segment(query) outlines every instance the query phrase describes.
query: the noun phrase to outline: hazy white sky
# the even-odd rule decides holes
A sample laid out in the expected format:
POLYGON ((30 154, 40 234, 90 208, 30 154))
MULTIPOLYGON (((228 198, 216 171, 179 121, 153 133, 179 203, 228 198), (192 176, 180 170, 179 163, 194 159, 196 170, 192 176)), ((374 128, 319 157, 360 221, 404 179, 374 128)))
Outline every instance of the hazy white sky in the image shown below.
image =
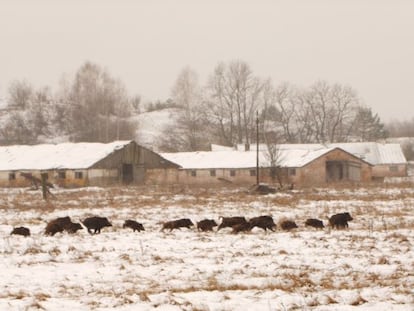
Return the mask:
POLYGON ((130 95, 137 94, 152 100, 169 98, 173 83, 182 69, 187 66, 198 72, 202 83, 218 63, 239 60, 249 63, 254 73, 263 78, 271 77, 275 84, 285 81, 305 87, 320 79, 352 86, 366 104, 379 114, 383 121, 412 119, 414 115, 414 1, 410 0, 292 0, 288 1, 242 0, 66 0, 0 0, 0 97, 5 97, 10 81, 25 79, 36 87, 50 85, 55 91, 63 73, 72 74, 87 60, 97 63, 125 83, 130 95))

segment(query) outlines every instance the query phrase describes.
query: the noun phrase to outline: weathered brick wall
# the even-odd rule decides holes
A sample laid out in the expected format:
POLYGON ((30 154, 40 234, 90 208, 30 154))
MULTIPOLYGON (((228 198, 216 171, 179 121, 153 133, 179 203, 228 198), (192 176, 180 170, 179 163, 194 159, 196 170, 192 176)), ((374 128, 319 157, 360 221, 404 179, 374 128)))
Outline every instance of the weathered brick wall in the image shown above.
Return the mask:
POLYGON ((405 164, 395 164, 391 165, 378 165, 374 166, 372 171, 372 175, 374 178, 383 177, 404 177, 408 175, 407 170, 407 165, 405 164))

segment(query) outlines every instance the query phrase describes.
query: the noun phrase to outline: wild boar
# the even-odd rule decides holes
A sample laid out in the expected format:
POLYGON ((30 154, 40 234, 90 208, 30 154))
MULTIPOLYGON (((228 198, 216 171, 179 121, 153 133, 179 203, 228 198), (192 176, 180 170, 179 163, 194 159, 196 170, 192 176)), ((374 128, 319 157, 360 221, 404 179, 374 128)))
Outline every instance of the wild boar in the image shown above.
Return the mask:
POLYGON ((92 217, 89 217, 85 219, 82 223, 87 229, 88 233, 93 234, 95 234, 100 233, 102 228, 112 226, 112 225, 106 217, 101 217, 96 216, 92 217))
POLYGON ((251 231, 252 227, 250 223, 248 222, 243 222, 245 223, 240 223, 233 226, 232 227, 232 233, 236 234, 240 232, 246 232, 251 231))
POLYGON ((320 229, 324 228, 324 226, 323 221, 318 219, 310 218, 311 219, 307 219, 305 223, 305 226, 309 226, 320 229))
POLYGON ((286 221, 282 221, 280 225, 283 230, 287 230, 288 231, 295 228, 298 228, 297 224, 293 221, 289 220, 284 220, 286 221))
POLYGON ((137 222, 138 221, 132 220, 126 220, 123 225, 123 228, 129 228, 133 230, 133 232, 138 231, 138 232, 142 231, 146 231, 145 230, 142 224, 137 222))
POLYGON ((186 227, 186 228, 190 229, 191 226, 195 226, 194 225, 190 219, 186 218, 182 219, 181 219, 170 221, 163 223, 163 225, 161 231, 164 231, 164 229, 168 229, 171 231, 174 229, 178 229, 182 227, 186 227))
POLYGON ((15 227, 10 234, 13 235, 19 235, 26 236, 24 237, 30 236, 30 229, 25 227, 15 227))
POLYGON ((66 217, 59 217, 53 220, 48 223, 45 229, 45 234, 47 235, 54 236, 56 233, 63 232, 68 224, 72 223, 70 217, 68 216, 64 216, 66 217))
POLYGON ((205 219, 197 222, 197 227, 198 231, 213 231, 213 227, 217 226, 217 224, 215 220, 211 219, 205 219))
POLYGON ((352 221, 353 219, 348 211, 343 213, 341 213, 333 215, 329 218, 330 227, 338 229, 343 228, 348 228, 348 221, 352 221))
POLYGON ((220 219, 222 219, 222 221, 220 225, 218 227, 217 231, 221 230, 223 228, 227 227, 231 227, 231 228, 236 225, 244 223, 248 223, 247 222, 246 218, 241 216, 225 217, 220 216, 220 219))
POLYGON ((71 234, 76 233, 77 231, 82 229, 82 227, 80 223, 75 223, 71 222, 67 224, 65 224, 64 229, 66 231, 71 234))
POLYGON ((257 227, 261 228, 266 231, 268 229, 272 231, 276 231, 274 229, 277 227, 273 220, 274 219, 270 216, 264 215, 265 216, 260 216, 251 218, 249 221, 251 228, 257 227))

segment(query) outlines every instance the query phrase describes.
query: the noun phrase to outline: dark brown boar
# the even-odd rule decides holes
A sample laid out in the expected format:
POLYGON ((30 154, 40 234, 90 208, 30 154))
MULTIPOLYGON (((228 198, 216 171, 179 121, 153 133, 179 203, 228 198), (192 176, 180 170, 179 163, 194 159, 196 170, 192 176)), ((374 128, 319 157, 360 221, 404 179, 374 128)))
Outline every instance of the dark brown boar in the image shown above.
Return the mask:
POLYGON ((341 213, 333 215, 329 218, 330 227, 338 229, 343 228, 347 228, 349 227, 348 222, 353 220, 349 212, 343 212, 345 213, 341 213))
POLYGON ((69 223, 64 226, 64 230, 71 234, 73 234, 77 232, 77 231, 82 229, 82 227, 80 223, 75 223, 71 222, 69 223))
POLYGON ((30 236, 30 229, 25 227, 15 227, 10 234, 13 235, 19 235, 26 236, 24 237, 30 236))
POLYGON ((246 232, 251 231, 252 227, 250 223, 248 222, 244 222, 246 223, 240 223, 233 226, 232 227, 232 233, 235 234, 239 233, 240 232, 246 232))
POLYGON ((268 229, 272 231, 276 231, 274 229, 277 227, 273 220, 274 219, 270 216, 264 215, 265 216, 260 216, 251 218, 249 221, 251 228, 257 227, 261 228, 266 231, 268 229))
POLYGON ((323 221, 318 219, 310 218, 311 219, 307 219, 305 223, 305 226, 309 226, 320 229, 324 228, 324 226, 323 221))
POLYGON ((106 217, 101 217, 96 216, 92 217, 89 217, 85 219, 82 223, 87 229, 88 233, 92 234, 96 234, 100 233, 102 228, 112 226, 112 225, 106 217))
POLYGON ((129 228, 133 230, 133 232, 138 231, 138 232, 142 231, 146 231, 145 230, 142 224, 134 220, 126 220, 123 225, 123 228, 129 228))
POLYGON ((220 216, 220 219, 222 219, 222 221, 220 225, 218 227, 217 231, 221 230, 223 228, 227 227, 231 227, 231 228, 236 225, 244 223, 248 223, 247 222, 246 218, 241 216, 225 217, 220 216))
POLYGON ((184 219, 181 219, 170 221, 163 223, 163 225, 161 231, 165 231, 163 230, 168 229, 171 231, 174 229, 178 229, 182 227, 186 227, 186 228, 190 229, 191 226, 195 226, 194 225, 191 220, 187 218, 182 218, 184 219))
POLYGON ((217 224, 215 220, 211 219, 205 219, 197 222, 197 227, 198 231, 213 231, 213 228, 218 225, 217 224))
POLYGON ((283 230, 287 230, 287 231, 291 230, 295 228, 298 228, 297 224, 293 221, 289 220, 284 220, 286 221, 282 221, 280 225, 283 230))
POLYGON ((64 216, 66 217, 59 217, 53 220, 48 223, 45 229, 45 234, 53 236, 54 235, 57 233, 62 232, 66 229, 64 228, 71 223, 72 223, 70 217, 68 216, 64 216))

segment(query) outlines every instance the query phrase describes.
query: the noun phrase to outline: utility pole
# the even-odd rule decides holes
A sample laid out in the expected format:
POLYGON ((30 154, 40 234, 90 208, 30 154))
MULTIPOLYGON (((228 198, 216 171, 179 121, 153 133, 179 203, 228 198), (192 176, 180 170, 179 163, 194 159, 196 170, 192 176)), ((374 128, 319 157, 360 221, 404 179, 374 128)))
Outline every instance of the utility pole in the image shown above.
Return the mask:
POLYGON ((259 120, 258 111, 256 111, 256 184, 259 185, 259 120))

